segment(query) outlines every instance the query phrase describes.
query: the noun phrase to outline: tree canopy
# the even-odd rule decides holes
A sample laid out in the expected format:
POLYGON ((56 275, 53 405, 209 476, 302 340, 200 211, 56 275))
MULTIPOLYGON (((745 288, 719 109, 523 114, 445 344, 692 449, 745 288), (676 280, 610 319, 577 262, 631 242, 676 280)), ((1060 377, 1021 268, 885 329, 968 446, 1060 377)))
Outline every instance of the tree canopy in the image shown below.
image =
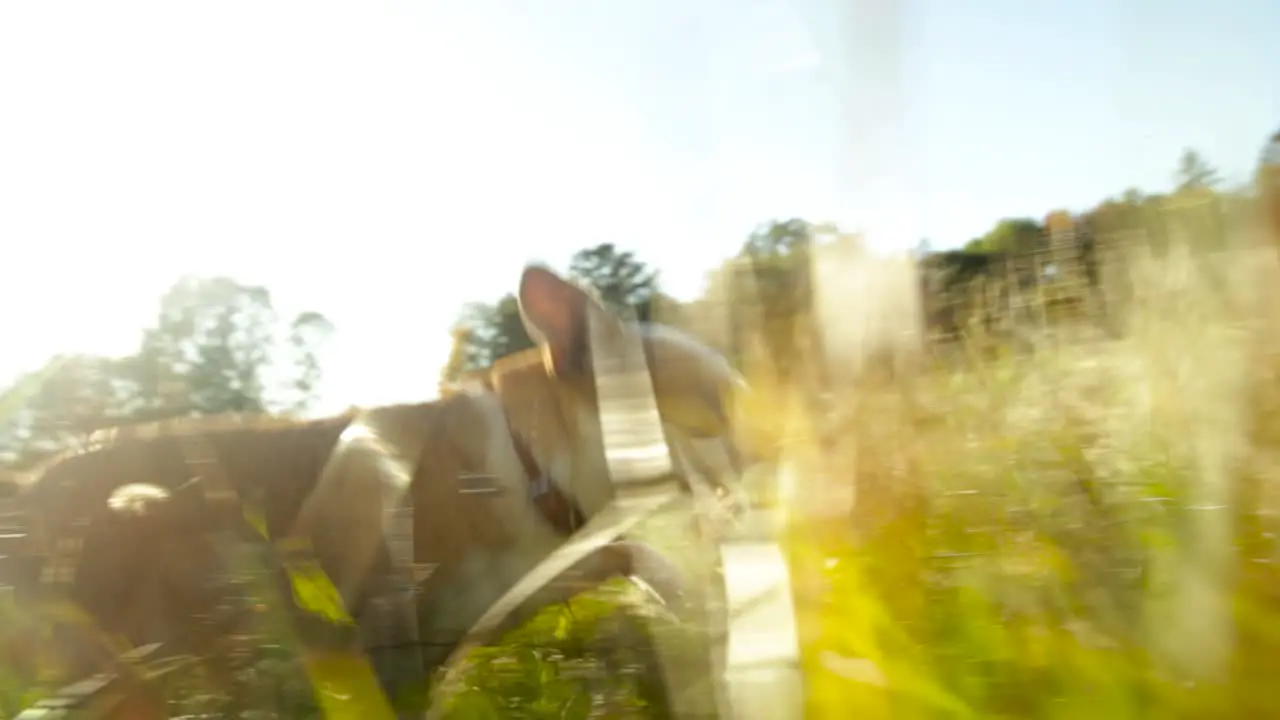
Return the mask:
MULTIPOLYGON (((508 294, 491 303, 470 303, 463 308, 455 325, 453 350, 441 373, 441 383, 449 383, 467 372, 489 366, 497 359, 535 346, 524 325, 516 296, 508 294)), ((623 250, 611 243, 604 243, 578 251, 569 260, 569 273, 572 278, 595 289, 602 301, 613 308, 632 314, 642 321, 650 321, 661 300, 657 271, 642 261, 632 252, 623 250)))
POLYGON ((25 463, 81 442, 93 431, 115 425, 176 417, 234 412, 302 412, 313 402, 321 371, 316 352, 333 328, 324 316, 311 310, 281 323, 266 288, 241 283, 225 277, 183 277, 160 298, 155 319, 145 332, 135 353, 116 358, 87 355, 59 356, 17 381, 11 411, 0 415, 0 451, 10 463, 25 463))

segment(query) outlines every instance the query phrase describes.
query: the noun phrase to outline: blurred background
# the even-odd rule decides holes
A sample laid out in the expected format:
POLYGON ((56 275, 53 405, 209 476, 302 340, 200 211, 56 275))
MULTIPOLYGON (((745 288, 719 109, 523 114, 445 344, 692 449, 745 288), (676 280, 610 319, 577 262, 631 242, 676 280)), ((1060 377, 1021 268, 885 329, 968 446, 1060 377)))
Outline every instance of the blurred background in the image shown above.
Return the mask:
MULTIPOLYGON (((1015 2, 1008 0, 725 0, 628 2, 461 0, 53 3, 10 0, 0 11, 0 386, 11 387, 0 415, 0 461, 16 473, 115 424, 236 411, 316 418, 359 406, 429 400, 463 374, 530 346, 513 293, 521 266, 539 260, 596 286, 607 303, 690 331, 723 353, 756 389, 745 408, 756 445, 782 477, 790 524, 785 537, 811 717, 1280 717, 1269 686, 1277 665, 1276 483, 1280 480, 1280 380, 1276 252, 1280 198, 1259 158, 1280 123, 1280 5, 1258 0, 1015 2)), ((574 705, 575 675, 536 669, 580 658, 610 607, 607 588, 572 616, 543 615, 492 652, 533 671, 476 673, 467 717, 575 717, 566 709, 620 716, 640 686, 593 688, 594 704, 574 705)), ((264 609, 248 687, 261 687, 290 652, 264 609)), ((41 694, 40 683, 17 668, 0 672, 0 710, 11 715, 41 694)), ((314 711, 302 676, 296 698, 246 696, 241 706, 288 718, 314 711)))

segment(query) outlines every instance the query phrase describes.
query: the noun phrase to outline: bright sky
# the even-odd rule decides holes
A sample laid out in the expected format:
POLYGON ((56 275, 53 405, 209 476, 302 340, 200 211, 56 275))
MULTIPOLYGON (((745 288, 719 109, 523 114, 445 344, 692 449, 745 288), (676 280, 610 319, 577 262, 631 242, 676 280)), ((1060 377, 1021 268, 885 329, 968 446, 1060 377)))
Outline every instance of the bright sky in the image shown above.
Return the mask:
POLYGON ((447 330, 464 301, 493 299, 514 286, 521 265, 532 258, 563 264, 577 248, 612 240, 662 269, 668 289, 685 298, 698 293, 705 271, 734 251, 754 224, 775 216, 837 221, 885 247, 905 247, 927 236, 937 248, 963 243, 1002 217, 1086 205, 1129 186, 1164 188, 1182 147, 1197 147, 1231 179, 1245 180, 1265 136, 1280 125, 1280 4, 1271 0, 865 0, 223 0, 197 3, 172 0, 3 0, 0 20, 0 383, 58 351, 129 352, 165 288, 182 272, 223 273, 271 287, 280 310, 321 310, 338 326, 326 356, 326 407, 430 397, 448 346, 447 330))

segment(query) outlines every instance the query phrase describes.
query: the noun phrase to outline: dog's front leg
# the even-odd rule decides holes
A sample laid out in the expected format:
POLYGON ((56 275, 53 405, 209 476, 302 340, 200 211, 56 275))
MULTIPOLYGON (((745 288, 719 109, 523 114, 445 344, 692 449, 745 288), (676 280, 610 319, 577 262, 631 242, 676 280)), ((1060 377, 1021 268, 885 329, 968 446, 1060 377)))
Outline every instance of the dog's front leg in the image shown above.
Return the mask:
MULTIPOLYGON (((531 515, 526 536, 499 549, 472 548, 464 558, 442 567, 421 586, 419 621, 423 639, 425 664, 429 673, 440 667, 482 616, 522 579, 538 570, 543 561, 563 545, 564 538, 555 533, 539 516, 531 515)), ((637 576, 666 603, 677 607, 687 594, 679 570, 656 551, 633 543, 617 542, 600 548, 557 576, 547 578, 480 641, 485 643, 496 642, 502 634, 519 626, 548 606, 563 603, 614 578, 637 576)))
POLYGON ((463 556, 441 564, 419 587, 418 624, 422 644, 424 668, 429 675, 444 664, 450 654, 466 636, 469 630, 490 607, 499 600, 506 591, 523 577, 558 546, 558 540, 548 526, 544 532, 536 532, 503 548, 471 547, 463 556))
MULTIPOLYGON (((423 634, 425 664, 428 673, 434 673, 465 638, 470 627, 514 585, 537 567, 555 548, 550 546, 541 557, 519 550, 482 559, 478 556, 447 577, 432 578, 425 590, 418 620, 423 634)), ((524 624, 544 608, 564 603, 615 578, 642 575, 634 558, 644 556, 642 580, 667 604, 681 603, 686 594, 677 569, 654 551, 646 548, 638 549, 634 543, 619 542, 602 548, 544 584, 520 604, 483 642, 496 643, 502 635, 524 624)))

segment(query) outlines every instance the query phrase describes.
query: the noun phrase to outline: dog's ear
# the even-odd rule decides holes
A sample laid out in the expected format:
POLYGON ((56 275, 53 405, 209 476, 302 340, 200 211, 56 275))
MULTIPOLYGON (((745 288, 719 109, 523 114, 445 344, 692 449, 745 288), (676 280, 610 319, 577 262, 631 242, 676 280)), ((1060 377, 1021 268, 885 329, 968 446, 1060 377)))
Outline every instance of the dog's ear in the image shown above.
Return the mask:
POLYGON ((548 370, 561 377, 568 377, 586 371, 589 366, 589 349, 587 319, 591 308, 596 301, 580 287, 562 278, 546 267, 533 265, 525 268, 519 285, 518 298, 522 318, 529 334, 542 349, 548 370))

